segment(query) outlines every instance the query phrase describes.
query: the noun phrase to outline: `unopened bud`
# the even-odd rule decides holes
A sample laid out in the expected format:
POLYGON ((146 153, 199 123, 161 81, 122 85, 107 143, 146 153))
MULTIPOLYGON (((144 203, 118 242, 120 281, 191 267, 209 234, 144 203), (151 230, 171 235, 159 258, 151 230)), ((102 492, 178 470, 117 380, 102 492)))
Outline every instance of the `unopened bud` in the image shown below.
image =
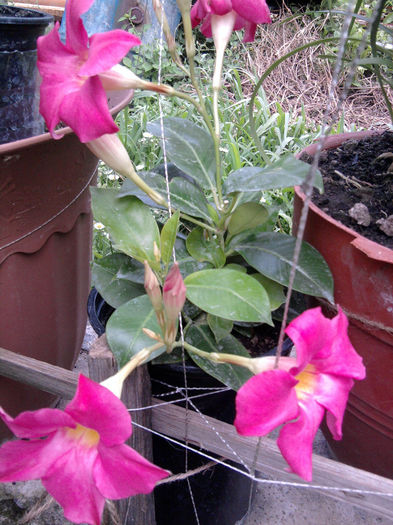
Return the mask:
POLYGON ((165 316, 165 342, 170 344, 174 342, 177 332, 177 324, 179 315, 184 305, 186 297, 186 287, 183 280, 177 263, 174 263, 166 278, 163 289, 163 297, 165 316))
POLYGON ((157 244, 154 240, 153 245, 153 252, 156 262, 159 263, 161 259, 161 252, 157 245, 157 244))
POLYGON ((161 342, 163 342, 161 336, 153 331, 147 328, 143 327, 142 330, 147 336, 154 340, 161 342))

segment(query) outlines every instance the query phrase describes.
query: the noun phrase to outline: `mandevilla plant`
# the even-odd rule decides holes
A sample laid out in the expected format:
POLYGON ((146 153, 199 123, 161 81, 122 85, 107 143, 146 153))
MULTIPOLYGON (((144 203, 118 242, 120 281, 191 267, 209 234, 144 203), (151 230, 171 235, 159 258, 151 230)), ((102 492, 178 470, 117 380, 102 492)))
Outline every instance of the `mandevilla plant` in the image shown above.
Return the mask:
MULTIPOLYGON (((91 188, 95 218, 105 225, 118 252, 95 263, 93 270, 95 287, 116 310, 107 324, 107 338, 122 370, 99 385, 81 377, 76 395, 64 412, 46 409, 12 418, 1 410, 0 416, 22 441, 5 444, 0 450, 0 481, 14 481, 38 477, 64 508, 66 517, 77 522, 100 523, 105 497, 118 498, 149 491, 168 473, 144 460, 124 444, 131 431, 120 397, 123 382, 136 366, 157 358, 179 359, 183 348, 198 365, 237 392, 235 427, 243 435, 263 435, 283 424, 278 444, 292 471, 310 481, 312 474, 311 458, 313 438, 324 415, 335 439, 339 439, 347 397, 354 380, 365 378, 364 368, 347 335, 347 320, 341 309, 335 319, 327 320, 318 308, 304 312, 285 329, 296 345, 297 358, 252 358, 232 333, 235 323, 272 324, 272 314, 285 300, 296 240, 290 236, 273 231, 272 211, 261 203, 261 191, 303 184, 309 167, 291 156, 263 166, 246 166, 230 171, 225 180, 220 142, 221 125, 218 100, 221 92, 224 53, 233 30, 245 29, 244 41, 253 41, 257 24, 271 22, 265 0, 198 0, 191 9, 191 0, 178 0, 184 27, 187 65, 182 63, 158 0, 152 0, 175 63, 187 74, 194 89, 194 95, 143 80, 118 63, 140 40, 121 30, 88 36, 81 19, 94 0, 68 0, 66 10, 67 35, 65 45, 59 40, 58 25, 38 42, 38 65, 41 75, 41 112, 54 139, 62 136, 55 128, 59 122, 67 123, 93 152, 126 179, 120 189, 91 188), (171 177, 163 178, 160 169, 137 173, 118 136, 107 106, 105 91, 113 89, 145 89, 189 102, 202 117, 203 127, 183 118, 164 118, 148 124, 147 130, 156 137, 163 138, 171 177), (212 103, 206 101, 195 69, 195 41, 192 28, 201 24, 203 34, 213 37, 216 53, 211 83, 212 103), (160 229, 152 210, 163 210, 169 217, 160 229), (183 326, 182 337, 177 333, 180 318, 183 326)), ((295 290, 333 301, 333 282, 327 264, 315 249, 303 242, 294 281, 295 290)), ((315 185, 322 190, 320 174, 315 185)))

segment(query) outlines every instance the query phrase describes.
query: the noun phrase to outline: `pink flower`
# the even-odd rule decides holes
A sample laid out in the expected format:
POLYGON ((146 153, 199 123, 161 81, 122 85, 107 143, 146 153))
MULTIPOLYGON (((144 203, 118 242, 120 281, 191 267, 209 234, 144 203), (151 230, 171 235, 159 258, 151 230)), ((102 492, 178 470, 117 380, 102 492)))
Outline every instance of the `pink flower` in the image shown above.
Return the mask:
POLYGON ((50 33, 38 39, 38 56, 37 65, 42 78, 40 97, 40 110, 53 137, 58 139, 62 135, 54 132, 56 126, 61 120, 73 129, 82 142, 89 142, 105 134, 116 133, 118 129, 109 112, 106 94, 99 75, 103 73, 104 81, 108 82, 107 74, 127 53, 131 47, 140 44, 140 40, 126 31, 118 30, 95 34, 89 38, 82 22, 81 15, 89 9, 94 0, 68 0, 66 6, 66 44, 61 43, 59 35, 59 22, 50 33))
POLYGON ((266 435, 276 427, 283 424, 277 443, 291 470, 308 481, 312 480, 312 442, 325 413, 328 427, 335 440, 343 438, 341 428, 349 392, 353 385, 353 379, 365 379, 365 370, 360 357, 352 346, 347 334, 348 321, 344 313, 339 309, 338 315, 332 319, 324 318, 319 307, 306 311, 288 325, 286 332, 295 343, 297 358, 280 358, 278 368, 274 369, 274 358, 260 358, 258 364, 260 372, 245 383, 238 392, 236 400, 236 419, 234 424, 240 435, 266 435))
POLYGON ((63 411, 55 409, 42 409, 32 412, 24 412, 13 418, 0 409, 0 416, 8 426, 20 440, 7 442, 0 449, 0 482, 20 481, 40 478, 47 491, 56 499, 63 508, 65 517, 73 522, 97 525, 101 522, 105 498, 118 499, 152 491, 157 481, 167 476, 167 471, 153 465, 124 443, 132 433, 130 414, 121 401, 108 389, 81 375, 75 396, 63 411))
POLYGON ((184 305, 186 297, 186 287, 183 280, 177 263, 174 263, 165 280, 163 290, 163 299, 165 315, 165 335, 164 339, 167 344, 170 344, 174 342, 177 332, 178 317, 184 305))
POLYGON ((191 11, 191 16, 192 26, 195 27, 201 23, 201 32, 208 38, 212 37, 212 17, 227 15, 232 12, 234 14, 232 30, 239 30, 245 27, 244 42, 249 42, 254 41, 257 24, 264 23, 270 23, 271 21, 269 10, 265 0, 197 0, 191 11))

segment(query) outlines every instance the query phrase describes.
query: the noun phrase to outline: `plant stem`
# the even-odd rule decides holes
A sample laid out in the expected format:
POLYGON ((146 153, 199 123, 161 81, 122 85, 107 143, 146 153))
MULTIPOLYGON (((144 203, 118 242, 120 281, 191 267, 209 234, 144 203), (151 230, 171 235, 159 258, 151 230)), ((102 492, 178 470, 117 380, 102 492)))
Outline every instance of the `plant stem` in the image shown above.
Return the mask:
POLYGON ((180 213, 180 217, 201 227, 206 230, 208 230, 214 233, 218 233, 216 229, 216 228, 213 227, 208 225, 205 223, 196 219, 195 218, 183 213, 180 213))
POLYGON ((123 384, 126 379, 132 372, 136 368, 145 362, 152 353, 158 349, 164 346, 164 342, 160 341, 151 346, 143 349, 131 358, 118 372, 101 383, 104 386, 113 392, 116 396, 120 398, 123 384))
POLYGON ((185 341, 184 343, 180 342, 173 345, 174 346, 180 346, 184 345, 184 347, 187 351, 195 354, 203 358, 205 358, 213 362, 223 364, 227 363, 245 367, 253 371, 252 359, 245 357, 233 354, 222 353, 212 352, 208 352, 201 350, 190 344, 185 341))

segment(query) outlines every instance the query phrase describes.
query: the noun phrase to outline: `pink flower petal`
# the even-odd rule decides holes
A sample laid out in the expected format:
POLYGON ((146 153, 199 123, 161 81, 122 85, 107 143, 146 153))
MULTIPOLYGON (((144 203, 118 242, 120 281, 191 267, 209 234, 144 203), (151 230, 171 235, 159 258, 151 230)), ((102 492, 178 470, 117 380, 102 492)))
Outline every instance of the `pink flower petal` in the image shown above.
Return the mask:
POLYGON ((338 315, 332 319, 324 317, 319 306, 304 312, 287 326, 286 333, 295 343, 297 354, 297 366, 290 372, 295 375, 309 363, 314 365, 318 371, 360 379, 365 378, 365 370, 360 357, 350 343, 347 333, 348 321, 340 308, 338 315))
POLYGON ((59 451, 59 456, 42 478, 42 482, 45 488, 64 509, 64 517, 76 523, 87 523, 91 525, 100 525, 105 499, 97 489, 92 476, 93 466, 98 454, 97 447, 77 446, 73 440, 68 440, 58 432, 57 439, 59 451))
POLYGON ((245 30, 243 40, 243 42, 253 42, 255 38, 256 31, 257 25, 254 23, 250 22, 246 22, 244 25, 245 30))
POLYGON ((98 77, 94 76, 87 79, 78 91, 71 93, 63 98, 59 111, 60 119, 72 128, 82 143, 86 142, 90 142, 105 134, 117 133, 118 129, 111 116, 108 108, 106 95, 104 90, 98 77))
POLYGON ((265 0, 232 0, 233 11, 234 10, 242 17, 247 20, 256 24, 267 23, 271 23, 270 13, 267 5, 265 0))
POLYGON ((22 441, 23 440, 10 441, 2 445, 0 449, 0 482, 24 481, 34 479, 39 479, 44 476, 48 469, 59 454, 59 450, 55 447, 50 447, 54 437, 52 436, 44 440, 22 441))
POLYGON ((231 11, 233 10, 232 5, 233 4, 232 0, 211 0, 210 3, 210 9, 212 14, 223 15, 227 14, 231 11))
POLYGON ((299 402, 300 411, 298 419, 294 422, 288 423, 281 429, 277 444, 283 456, 289 465, 291 471, 308 481, 312 481, 312 444, 316 433, 323 417, 324 409, 310 397, 306 402, 299 402))
POLYGON ((59 23, 57 22, 51 32, 38 38, 37 51, 37 66, 43 79, 49 76, 60 81, 66 81, 75 76, 80 66, 80 61, 79 57, 65 47, 61 41, 59 35, 59 23))
POLYGON ((75 53, 80 55, 87 51, 88 36, 83 24, 81 17, 82 14, 88 11, 94 0, 67 0, 66 5, 66 46, 75 53))
POLYGON ((148 461, 130 447, 126 445, 121 445, 109 448, 99 444, 98 451, 99 454, 94 465, 93 475, 97 486, 100 491, 106 498, 117 499, 128 497, 141 493, 145 494, 151 492, 158 481, 168 476, 168 472, 156 466, 148 461))
POLYGON ((44 437, 53 432, 65 426, 74 427, 77 425, 70 415, 66 414, 60 410, 47 408, 41 409, 34 411, 26 411, 13 418, 0 408, 0 417, 17 437, 24 438, 31 438, 44 437))
POLYGON ((109 446, 121 444, 128 439, 132 432, 130 416, 126 408, 120 400, 106 388, 96 383, 83 375, 80 375, 77 391, 72 401, 66 407, 64 411, 82 425, 95 430, 99 433, 100 439, 105 445, 109 446))
POLYGON ((278 426, 287 421, 296 418, 298 414, 298 403, 294 387, 298 381, 285 371, 275 370, 263 372, 249 379, 239 390, 236 397, 236 418, 234 424, 239 434, 244 435, 265 435, 278 426))
POLYGON ((141 44, 140 38, 121 30, 114 30, 104 33, 99 33, 91 35, 89 42, 89 52, 87 61, 81 66, 79 73, 82 76, 93 76, 108 70, 120 62, 132 47, 141 44))
POLYGON ((326 418, 329 429, 332 434, 334 439, 338 440, 342 438, 342 423, 345 411, 349 393, 353 385, 354 381, 350 378, 337 376, 326 374, 319 374, 318 377, 317 387, 313 398, 328 411, 326 418))

